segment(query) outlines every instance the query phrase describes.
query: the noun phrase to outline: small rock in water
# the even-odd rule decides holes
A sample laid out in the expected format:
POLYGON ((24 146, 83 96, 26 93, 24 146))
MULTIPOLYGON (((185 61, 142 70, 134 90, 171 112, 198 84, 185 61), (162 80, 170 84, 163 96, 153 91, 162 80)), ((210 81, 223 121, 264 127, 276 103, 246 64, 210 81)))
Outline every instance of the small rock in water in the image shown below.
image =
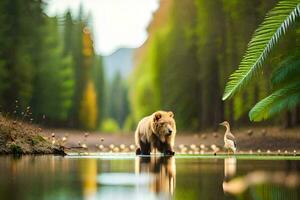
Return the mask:
POLYGON ((263 135, 261 136, 266 136, 267 134, 267 133, 266 129, 263 129, 261 133, 263 135))
POLYGON ((196 145, 195 144, 191 144, 190 147, 191 149, 195 149, 196 147, 196 145))
POLYGON ((258 148, 257 153, 261 153, 261 150, 259 149, 258 148))
POLYGON ((135 145, 132 144, 129 146, 130 150, 134 150, 135 149, 135 145))
POLYGON ((114 144, 110 144, 109 147, 111 149, 112 149, 116 146, 114 144))
POLYGON ((206 134, 202 134, 201 137, 202 139, 206 139, 207 138, 206 134))
POLYGON ((297 153, 297 151, 295 150, 293 152, 295 156, 297 153))
POLYGON ((64 142, 68 139, 64 136, 63 138, 62 138, 63 143, 64 142))
POLYGON ((270 154, 272 152, 269 150, 267 150, 267 153, 270 154))
POLYGON ((54 138, 55 137, 55 133, 53 133, 50 135, 54 138))
POLYGON ((186 153, 187 151, 187 147, 185 147, 181 149, 181 153, 186 153))
POLYGON ((217 138, 218 136, 219 135, 215 132, 213 132, 213 137, 217 138))
POLYGON ((253 134, 253 129, 252 131, 251 129, 247 131, 248 136, 252 136, 253 134))
POLYGON ((281 150, 280 149, 276 151, 278 152, 276 153, 281 154, 281 150))
POLYGON ((114 147, 113 150, 115 152, 119 152, 121 150, 117 147, 114 147))
POLYGON ((214 155, 216 155, 220 150, 217 146, 214 150, 214 155))
POLYGON ((82 144, 81 147, 85 149, 87 148, 87 145, 86 144, 82 144))
POLYGON ((90 134, 86 132, 84 135, 84 136, 86 139, 89 135, 90 134))
POLYGON ((204 144, 201 144, 200 147, 203 151, 205 148, 206 148, 204 144))
POLYGON ((179 147, 181 149, 185 147, 185 145, 181 144, 177 147, 179 147))
POLYGON ((214 144, 213 144, 210 146, 212 150, 214 150, 218 147, 214 144))
POLYGON ((121 150, 125 149, 126 145, 125 144, 121 144, 120 147, 121 150))
POLYGON ((249 154, 253 154, 253 151, 251 150, 250 149, 249 154))
POLYGON ((284 153, 287 154, 288 154, 288 151, 286 149, 284 153))
POLYGON ((101 137, 100 140, 102 143, 104 140, 104 138, 101 137))
POLYGON ((98 147, 100 150, 104 149, 104 146, 103 145, 99 145, 98 147))

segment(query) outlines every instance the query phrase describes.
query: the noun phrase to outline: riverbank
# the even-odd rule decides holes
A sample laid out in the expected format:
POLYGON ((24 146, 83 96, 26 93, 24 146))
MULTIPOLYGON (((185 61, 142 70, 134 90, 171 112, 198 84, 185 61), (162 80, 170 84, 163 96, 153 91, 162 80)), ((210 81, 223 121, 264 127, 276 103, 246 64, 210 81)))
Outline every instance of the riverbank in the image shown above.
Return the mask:
POLYGON ((0 154, 55 154, 64 155, 64 150, 57 145, 52 145, 52 143, 44 138, 41 134, 41 129, 37 128, 33 126, 20 121, 10 120, 0 116, 0 154))
MULTIPOLYGON (((63 155, 67 152, 135 152, 133 132, 127 133, 114 133, 86 132, 77 130, 59 129, 42 129, 34 125, 28 124, 20 121, 16 121, 0 117, 0 154, 56 154, 63 155)), ((290 153, 300 153, 300 128, 288 129, 284 129, 277 127, 246 127, 232 130, 237 140, 237 144, 239 153, 290 153)), ((175 150, 178 153, 185 153, 192 154, 218 152, 223 153, 223 138, 224 130, 220 128, 220 130, 215 132, 208 131, 204 132, 188 133, 178 132, 176 137, 175 150)))
MULTIPOLYGON (((43 130, 43 135, 46 140, 59 142, 60 144, 63 141, 65 147, 68 152, 83 152, 87 151, 92 152, 130 152, 135 150, 134 141, 134 133, 115 133, 113 134, 97 132, 87 132, 75 130, 54 129, 43 130)), ((286 152, 293 153, 295 150, 298 154, 300 151, 300 128, 288 129, 284 129, 277 127, 243 127, 245 128, 233 129, 232 131, 236 137, 237 141, 238 151, 241 153, 261 153, 275 153, 282 153, 286 152)), ((224 130, 220 128, 219 131, 214 132, 210 131, 203 132, 189 133, 178 132, 176 136, 175 151, 179 153, 191 153, 212 152, 216 150, 222 152, 224 130)))

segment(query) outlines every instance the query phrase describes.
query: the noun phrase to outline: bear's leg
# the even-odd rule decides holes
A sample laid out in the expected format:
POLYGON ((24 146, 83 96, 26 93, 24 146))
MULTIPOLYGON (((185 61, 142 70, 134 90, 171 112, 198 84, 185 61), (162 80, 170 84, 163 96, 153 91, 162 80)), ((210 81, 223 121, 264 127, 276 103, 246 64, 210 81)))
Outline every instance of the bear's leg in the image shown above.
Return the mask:
POLYGON ((167 152, 166 150, 164 154, 170 156, 176 155, 175 154, 175 152, 171 150, 167 150, 167 152))
POLYGON ((137 148, 136 151, 136 155, 141 155, 141 148, 137 148))
POLYGON ((166 144, 165 146, 164 155, 168 155, 172 156, 175 155, 175 152, 174 152, 169 144, 166 144))
POLYGON ((150 155, 151 150, 151 146, 150 143, 147 142, 145 143, 141 141, 140 140, 140 145, 141 149, 140 147, 141 153, 141 155, 150 155))

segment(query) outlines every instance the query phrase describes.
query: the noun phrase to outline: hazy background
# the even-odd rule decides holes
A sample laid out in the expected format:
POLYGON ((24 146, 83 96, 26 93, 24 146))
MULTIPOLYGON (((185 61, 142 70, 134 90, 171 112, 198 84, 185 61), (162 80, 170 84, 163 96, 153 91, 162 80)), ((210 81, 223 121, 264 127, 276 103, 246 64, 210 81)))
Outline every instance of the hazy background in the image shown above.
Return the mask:
MULTIPOLYGON (((263 76, 226 103, 221 100, 225 84, 229 76, 237 67, 246 49, 248 43, 254 31, 264 18, 265 14, 276 4, 277 0, 254 0, 250 1, 224 0, 206 1, 202 0, 61 0, 1 0, 0 5, 0 102, 2 114, 8 117, 20 118, 47 126, 94 130, 107 132, 132 131, 141 117, 150 114, 157 110, 172 110, 175 114, 179 130, 193 131, 216 128, 220 122, 226 119, 238 126, 249 125, 248 111, 256 102, 265 97, 270 89, 269 77, 271 72, 270 68, 292 49, 296 48, 295 41, 299 28, 292 32, 288 32, 286 37, 268 60, 264 69, 263 76)), ((283 125, 287 115, 283 114, 264 123, 268 124, 283 125)))

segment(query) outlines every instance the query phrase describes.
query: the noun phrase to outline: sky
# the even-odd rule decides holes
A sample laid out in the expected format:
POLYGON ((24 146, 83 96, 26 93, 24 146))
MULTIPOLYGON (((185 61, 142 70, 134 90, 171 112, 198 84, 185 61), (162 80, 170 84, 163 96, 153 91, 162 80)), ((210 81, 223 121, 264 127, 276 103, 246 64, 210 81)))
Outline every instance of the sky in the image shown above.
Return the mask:
POLYGON ((124 47, 129 47, 133 48, 141 46, 147 37, 146 29, 152 18, 153 13, 159 6, 159 0, 47 0, 47 7, 46 11, 49 16, 61 15, 69 8, 75 13, 78 11, 79 5, 82 4, 85 12, 91 14, 95 49, 98 54, 105 55, 110 55, 118 49, 124 47))

